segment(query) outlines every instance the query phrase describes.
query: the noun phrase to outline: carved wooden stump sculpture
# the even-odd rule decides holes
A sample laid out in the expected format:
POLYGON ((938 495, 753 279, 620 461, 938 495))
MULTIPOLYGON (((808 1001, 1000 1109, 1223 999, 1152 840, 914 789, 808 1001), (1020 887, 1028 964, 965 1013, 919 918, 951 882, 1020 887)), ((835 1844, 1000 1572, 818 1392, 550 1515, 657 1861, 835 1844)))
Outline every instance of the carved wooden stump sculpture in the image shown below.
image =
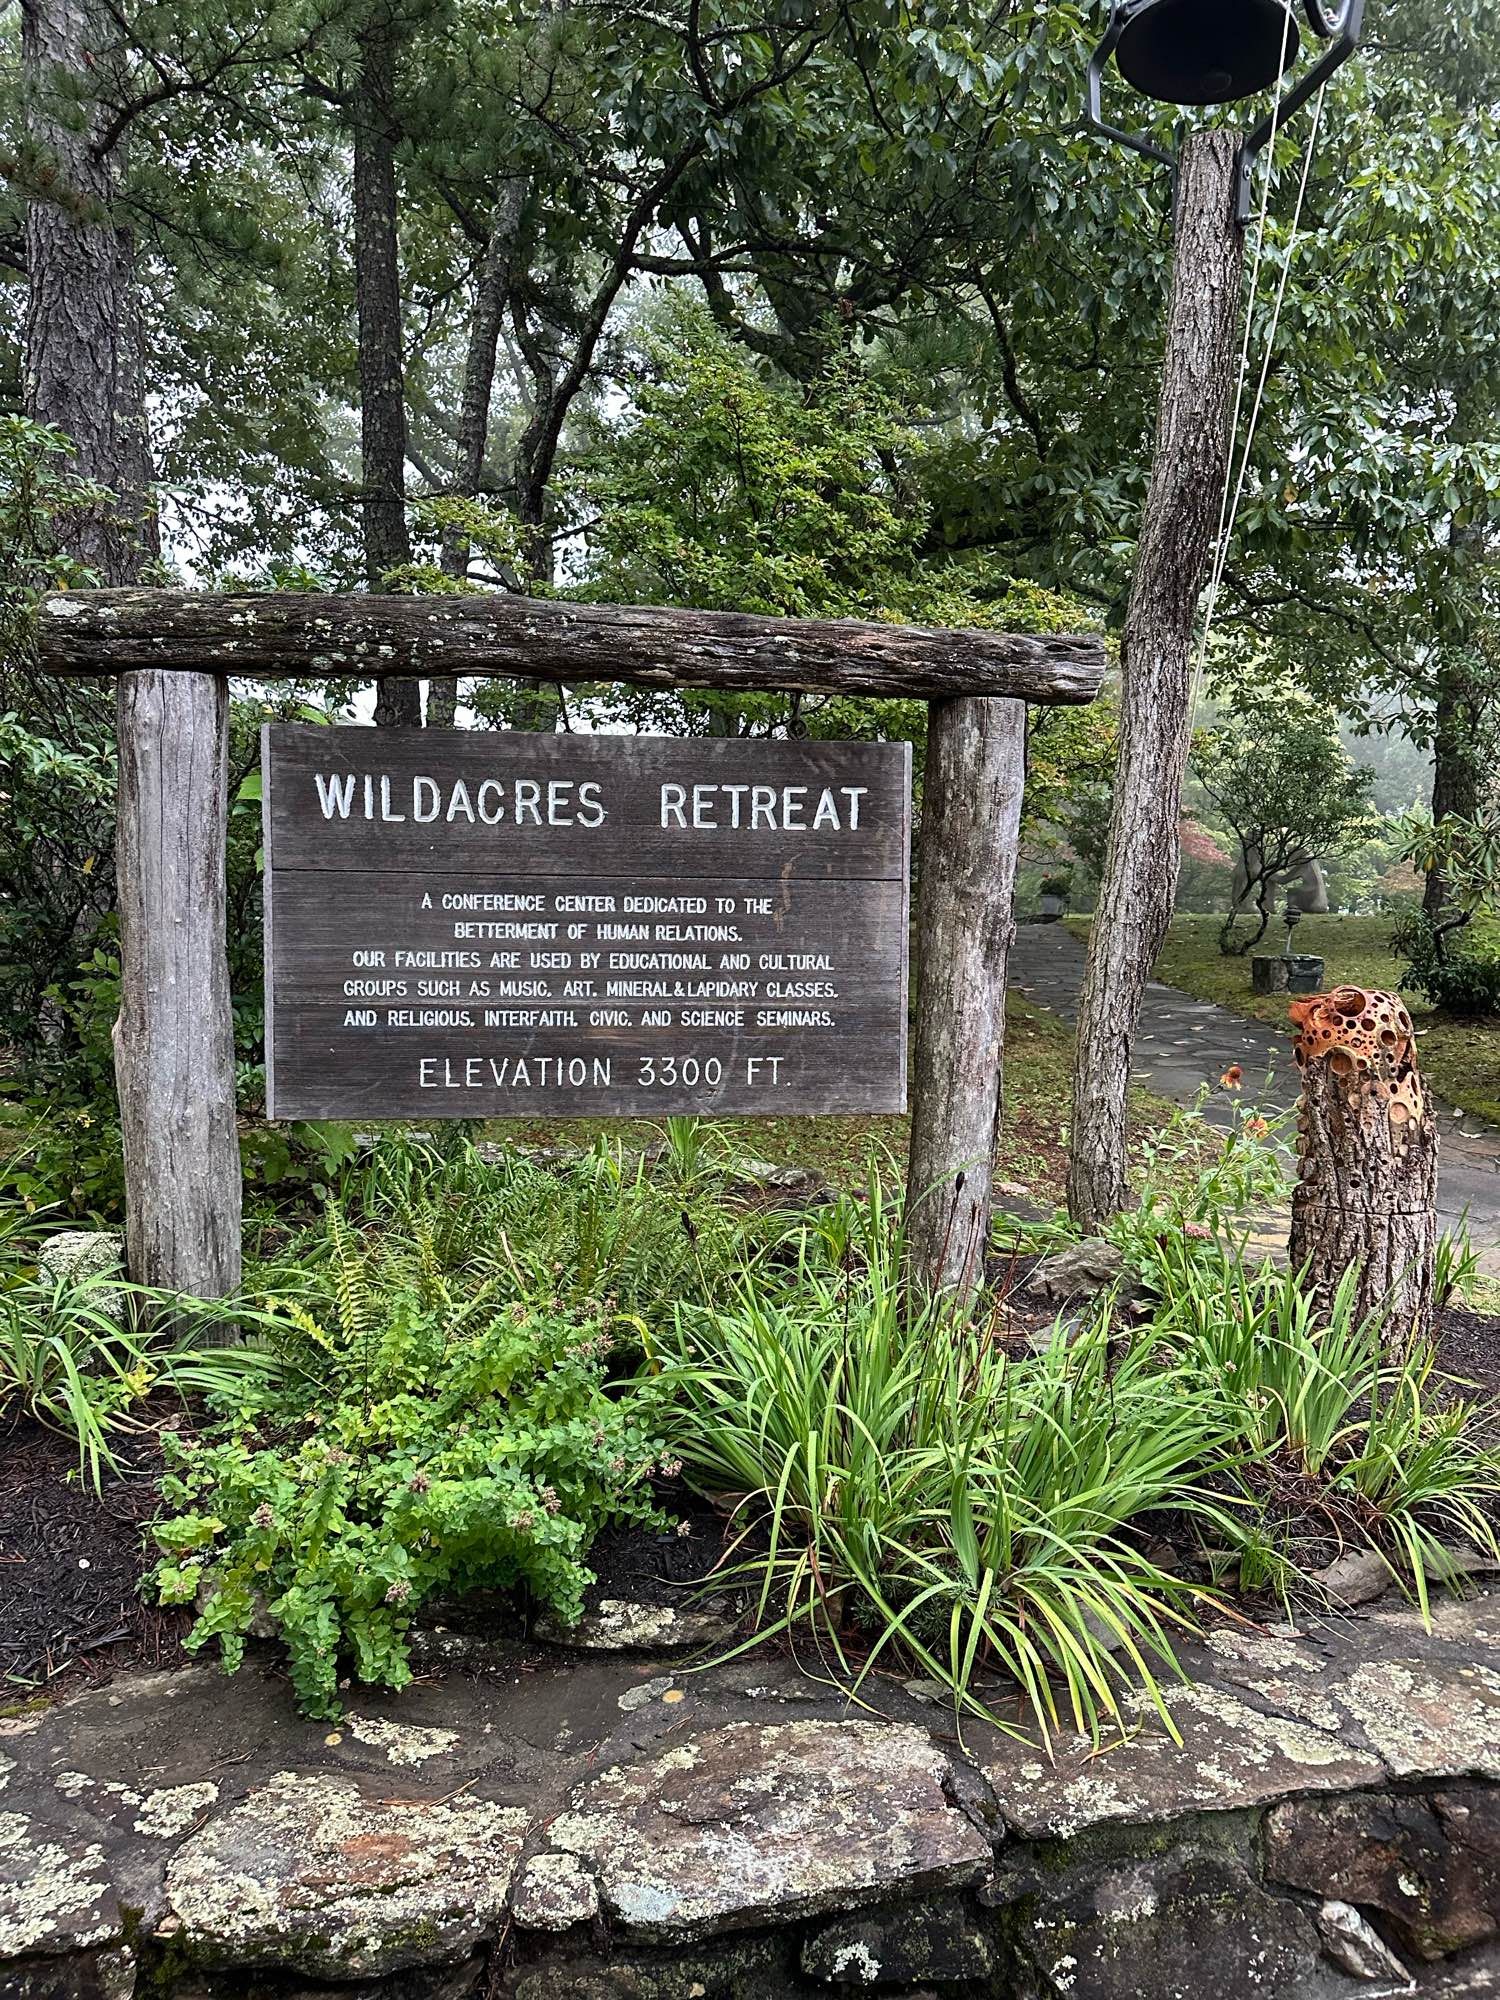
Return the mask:
POLYGON ((1293 1196, 1290 1254, 1294 1269, 1307 1265, 1312 1285, 1326 1299, 1351 1267, 1358 1271, 1358 1309, 1362 1314, 1389 1303, 1387 1345, 1400 1350, 1432 1332, 1436 1222, 1437 1130, 1418 1067, 1412 1019, 1397 995, 1344 985, 1290 1005, 1303 1088, 1299 1127, 1299 1180, 1293 1196))

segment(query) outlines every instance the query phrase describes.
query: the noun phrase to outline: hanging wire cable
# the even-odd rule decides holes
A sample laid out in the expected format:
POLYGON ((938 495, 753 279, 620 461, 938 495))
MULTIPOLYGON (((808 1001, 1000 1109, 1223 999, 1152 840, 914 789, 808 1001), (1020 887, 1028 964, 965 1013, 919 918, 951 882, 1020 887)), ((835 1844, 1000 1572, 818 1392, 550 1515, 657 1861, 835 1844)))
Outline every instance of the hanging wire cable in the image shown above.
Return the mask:
MULTIPOLYGON (((1219 518, 1214 541, 1215 557, 1211 567, 1210 604, 1217 574, 1219 552, 1225 536, 1230 490, 1233 476, 1234 442, 1238 435, 1245 386, 1248 375, 1250 345, 1268 217, 1275 141, 1278 130, 1292 19, 1289 5, 1284 4, 1281 57, 1274 89, 1269 142, 1265 149, 1266 163, 1251 264, 1250 281, 1229 431, 1231 445, 1220 502, 1219 518)), ((1197 676, 1195 672, 1194 702, 1195 706, 1197 676)))
POLYGON ((1221 501, 1219 525, 1189 703, 1189 732, 1194 727, 1219 591, 1228 560, 1235 521, 1244 492, 1254 440, 1261 415, 1305 199, 1317 143, 1327 87, 1325 83, 1317 93, 1307 146, 1302 160, 1296 197, 1248 424, 1235 471, 1236 439, 1248 366, 1248 353, 1264 231, 1269 204, 1276 124, 1280 101, 1279 84, 1266 158, 1266 172, 1239 377, 1231 423, 1231 446, 1221 501))

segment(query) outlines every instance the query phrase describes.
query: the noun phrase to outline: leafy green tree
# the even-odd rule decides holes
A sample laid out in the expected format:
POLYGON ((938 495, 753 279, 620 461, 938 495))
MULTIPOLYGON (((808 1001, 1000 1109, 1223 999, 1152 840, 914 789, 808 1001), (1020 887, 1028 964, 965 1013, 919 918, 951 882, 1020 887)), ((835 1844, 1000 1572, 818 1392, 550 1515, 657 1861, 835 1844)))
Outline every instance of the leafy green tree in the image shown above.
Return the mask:
MULTIPOLYGON (((1007 576, 993 560, 922 556, 929 521, 918 474, 925 445, 912 406, 844 357, 804 382, 776 372, 718 329, 703 309, 673 306, 647 334, 641 377, 629 406, 612 419, 598 418, 566 501, 585 521, 576 592, 591 599, 787 615, 1052 631, 1076 630, 1090 618, 1078 604, 1007 576)), ((793 732, 823 736, 880 735, 925 740, 926 704, 912 701, 595 688, 586 698, 594 716, 646 727, 714 734, 793 732)))
POLYGON ((1488 804, 1470 817, 1451 812, 1441 817, 1418 807, 1397 821, 1402 854, 1429 878, 1439 872, 1447 888, 1438 916, 1426 907, 1402 915, 1393 934, 1393 946, 1410 967, 1403 982, 1424 993, 1435 1006, 1464 1015, 1491 1015, 1500 1010, 1500 955, 1475 940, 1472 927, 1478 919, 1500 912, 1500 809, 1488 804))
POLYGON ((1355 843, 1369 830, 1371 773, 1353 766, 1339 741, 1334 714, 1294 696, 1243 708, 1228 725, 1206 733, 1196 747, 1192 764, 1197 779, 1238 841, 1240 857, 1234 901, 1219 931, 1220 950, 1227 955, 1245 954, 1263 938, 1271 918, 1271 899, 1279 882, 1314 859, 1355 843), (1240 917, 1250 902, 1258 920, 1252 934, 1239 933, 1240 917))

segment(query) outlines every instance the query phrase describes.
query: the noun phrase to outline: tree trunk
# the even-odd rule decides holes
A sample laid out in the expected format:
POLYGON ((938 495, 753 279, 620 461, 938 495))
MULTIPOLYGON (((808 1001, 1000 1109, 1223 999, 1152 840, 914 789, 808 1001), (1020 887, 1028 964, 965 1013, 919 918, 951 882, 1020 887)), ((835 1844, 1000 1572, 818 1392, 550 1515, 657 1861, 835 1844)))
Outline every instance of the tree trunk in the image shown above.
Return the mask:
MULTIPOLYGON (((503 182, 498 192, 488 236, 477 276, 465 366, 458 439, 457 491, 470 500, 478 495, 483 477, 499 337, 509 303, 512 264, 517 234, 529 186, 524 177, 514 176, 503 182)), ((462 532, 451 531, 444 541, 441 563, 446 574, 461 579, 466 573, 469 544, 462 532)))
POLYGON ((1344 986, 1291 1005, 1303 1088, 1299 1127, 1299 1181, 1293 1195, 1290 1258, 1294 1270, 1307 1266, 1311 1284, 1325 1306, 1348 1270, 1357 1272, 1356 1310, 1360 1314, 1386 1310, 1385 1339, 1395 1353, 1429 1337, 1433 1331, 1438 1137, 1433 1111, 1418 1070, 1412 1021, 1397 995, 1344 986))
POLYGON ((1025 764, 1025 710, 1021 703, 985 698, 959 698, 934 704, 930 713, 923 790, 917 930, 918 999, 908 1172, 908 1269, 918 1290, 966 1295, 982 1283, 989 1228, 997 1128, 1002 1104, 1006 961, 1014 930, 1013 891, 1025 764))
MULTIPOLYGON (((393 25, 388 14, 378 10, 359 35, 360 72, 353 110, 353 209, 361 423, 363 539, 368 588, 378 591, 387 572, 410 561, 411 553, 405 510, 406 434, 395 162, 393 25)), ((421 726, 420 682, 395 677, 380 683, 375 714, 376 723, 421 726)))
MULTIPOLYGON (((502 182, 477 276, 466 358, 458 438, 457 492, 470 500, 477 498, 483 478, 499 337, 507 308, 516 235, 529 184, 519 175, 502 182)), ((458 696, 458 676, 449 674, 429 681, 428 725, 449 726, 455 718, 458 696)), ((444 537, 440 561, 445 574, 460 580, 466 577, 471 541, 459 528, 450 528, 444 537)))
MULTIPOLYGON (((236 1138, 232 1019, 225 948, 225 851, 227 808, 227 683, 208 674, 126 671, 117 687, 118 775, 116 854, 122 997, 114 1040, 126 1187, 127 1262, 135 1281, 212 1299, 237 1287, 240 1274, 241 1169, 236 1138)), ((152 509, 139 327, 132 294, 132 244, 111 217, 116 161, 98 148, 101 132, 87 89, 109 63, 102 14, 90 0, 26 0, 24 39, 30 133, 52 174, 47 197, 29 202, 26 394, 29 414, 70 434, 79 471, 110 490, 115 503, 59 524, 66 551, 114 584, 135 584, 159 545, 152 509), (59 81, 71 81, 79 95, 66 118, 48 112, 59 81)))
POLYGON ((109 585, 138 583, 145 562, 159 554, 143 389, 139 324, 132 293, 132 235, 114 219, 117 162, 110 152, 99 152, 105 117, 88 92, 110 62, 107 10, 95 0, 27 0, 23 10, 23 70, 27 129, 47 191, 32 193, 26 212, 27 297, 25 335, 24 399, 28 416, 68 433, 77 471, 111 491, 114 501, 57 523, 62 547, 109 585))
POLYGON ((1126 1106, 1132 1048, 1144 989, 1169 924, 1180 858, 1180 801, 1187 751, 1192 636, 1225 474, 1243 245, 1232 211, 1237 139, 1227 131, 1199 131, 1185 139, 1180 162, 1172 282, 1154 456, 1123 638, 1121 720, 1109 838, 1079 1008, 1068 1182, 1068 1210, 1081 1226, 1094 1231, 1127 1199, 1126 1106))
POLYGON ((134 1281, 209 1299, 234 1290, 240 1281, 241 1169, 236 1130, 233 1030, 226 952, 227 682, 218 676, 143 672, 122 676, 118 692, 120 762, 116 859, 119 890, 121 1001, 114 1042, 127 1190, 127 1265, 134 1281))
MULTIPOLYGON (((1479 705, 1469 671, 1463 662, 1459 661, 1444 665, 1438 677, 1434 719, 1431 809, 1434 822, 1450 816, 1472 817, 1478 810, 1480 796, 1479 705)), ((1440 867, 1429 870, 1424 885, 1423 908, 1434 923, 1442 917, 1447 903, 1449 885, 1440 867)))

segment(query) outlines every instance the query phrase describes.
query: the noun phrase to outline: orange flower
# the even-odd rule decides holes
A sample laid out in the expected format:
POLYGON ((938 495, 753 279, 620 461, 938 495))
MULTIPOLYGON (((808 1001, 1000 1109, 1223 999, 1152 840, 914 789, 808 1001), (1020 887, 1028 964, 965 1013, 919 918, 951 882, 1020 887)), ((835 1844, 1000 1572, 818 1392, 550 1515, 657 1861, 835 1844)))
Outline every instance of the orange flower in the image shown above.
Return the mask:
POLYGON ((1243 1070, 1241 1065, 1233 1062, 1220 1077, 1221 1086, 1229 1090, 1240 1090, 1243 1079, 1243 1070))
POLYGON ((1245 1131, 1251 1136, 1257 1138, 1263 1137, 1270 1129, 1269 1121, 1265 1118, 1260 1116, 1253 1116, 1245 1121, 1245 1131))

